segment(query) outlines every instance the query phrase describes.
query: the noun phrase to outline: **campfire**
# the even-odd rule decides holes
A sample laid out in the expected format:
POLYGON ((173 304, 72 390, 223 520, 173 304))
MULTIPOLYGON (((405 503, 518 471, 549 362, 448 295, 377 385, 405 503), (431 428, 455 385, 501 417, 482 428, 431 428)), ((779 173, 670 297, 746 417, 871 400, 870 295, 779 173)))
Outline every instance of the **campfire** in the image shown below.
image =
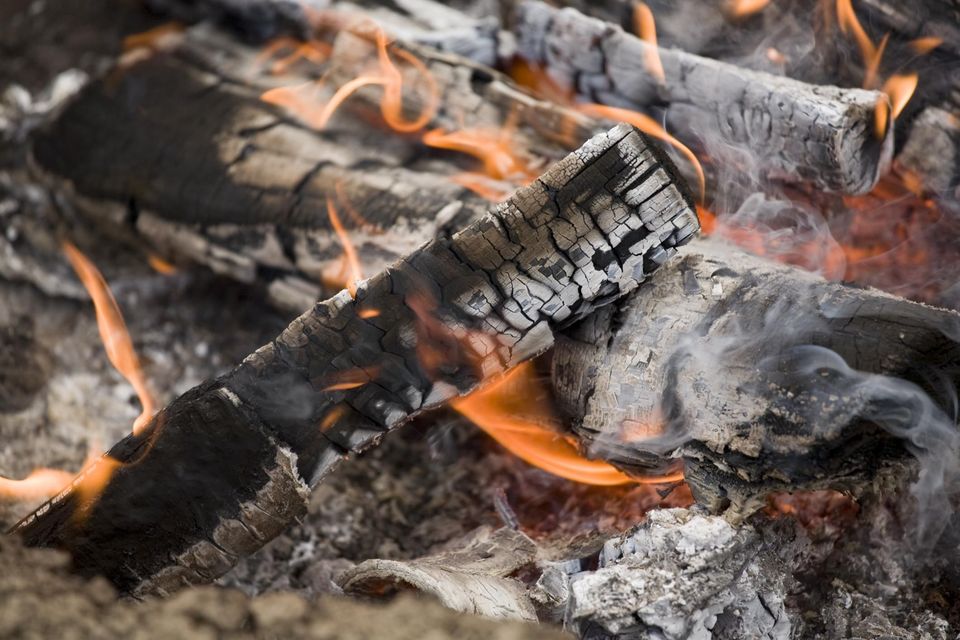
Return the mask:
POLYGON ((957 528, 960 499, 960 14, 929 0, 603 0, 599 1, 73 0, 49 4, 15 0, 0 9, 0 220, 0 520, 9 534, 0 539, 0 635, 324 637, 835 638, 952 638, 960 631, 957 528))

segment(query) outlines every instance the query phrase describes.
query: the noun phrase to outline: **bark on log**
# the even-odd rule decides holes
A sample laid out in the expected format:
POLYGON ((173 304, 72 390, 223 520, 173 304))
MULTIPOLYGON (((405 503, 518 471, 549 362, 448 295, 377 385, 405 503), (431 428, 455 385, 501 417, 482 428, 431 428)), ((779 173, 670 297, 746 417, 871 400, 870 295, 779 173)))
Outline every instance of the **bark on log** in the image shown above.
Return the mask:
POLYGON ((880 92, 810 85, 791 79, 754 71, 672 49, 658 49, 666 79, 662 84, 646 67, 649 44, 613 25, 591 18, 571 9, 557 10, 539 2, 529 0, 520 5, 515 26, 520 56, 545 65, 552 77, 572 87, 584 98, 607 104, 641 109, 666 104, 669 127, 686 140, 699 139, 712 159, 730 155, 730 147, 747 146, 760 171, 777 178, 808 181, 824 189, 853 194, 869 192, 890 161, 893 145, 891 126, 886 126, 882 141, 875 136, 874 118, 878 101, 887 99, 880 92))
POLYGON ((903 444, 909 439, 917 456, 955 455, 949 433, 925 432, 920 425, 907 424, 897 436, 880 428, 890 401, 919 421, 918 411, 940 409, 949 423, 956 389, 960 388, 960 314, 907 301, 878 291, 828 282, 798 269, 753 257, 714 240, 696 240, 682 259, 673 262, 617 307, 604 309, 558 338, 552 362, 556 393, 589 453, 629 470, 645 472, 679 456, 685 460, 686 478, 697 501, 734 518, 752 514, 769 492, 820 488, 859 489, 858 482, 871 478, 885 460, 897 460, 906 455, 903 444), (922 404, 928 393, 936 405, 922 404))
POLYGON ((665 155, 632 128, 622 125, 596 137, 505 202, 450 239, 437 239, 361 285, 354 300, 346 291, 314 307, 231 372, 194 388, 159 412, 142 432, 117 443, 86 477, 118 465, 101 495, 91 497, 83 479, 21 522, 17 529, 30 544, 62 547, 72 552, 76 568, 85 573, 103 573, 121 589, 136 595, 168 592, 186 584, 211 581, 303 514, 308 491, 348 454, 364 450, 415 414, 475 388, 483 380, 551 347, 554 329, 584 317, 632 289, 696 232, 698 225, 690 198, 665 155))
MULTIPOLYGON (((450 178, 473 166, 473 160, 427 150, 417 139, 385 132, 364 117, 377 111, 382 91, 361 92, 339 112, 325 132, 318 132, 258 97, 267 89, 310 81, 306 75, 292 74, 278 78, 256 73, 258 52, 213 29, 194 26, 176 50, 155 55, 89 86, 34 143, 34 154, 45 171, 71 181, 78 193, 96 202, 79 204, 100 224, 131 228, 162 254, 194 260, 242 281, 264 280, 275 303, 300 312, 318 298, 319 283, 342 266, 342 245, 327 216, 326 198, 334 197, 363 267, 374 273, 429 240, 461 227, 485 212, 487 202, 450 178), (359 221, 344 208, 343 199, 364 218, 359 221)), ((441 93, 440 107, 431 125, 452 130, 467 127, 496 130, 514 113, 519 124, 515 136, 516 149, 528 148, 533 167, 562 157, 567 150, 554 139, 562 121, 576 125, 575 134, 585 139, 594 131, 587 119, 524 94, 498 73, 456 56, 412 45, 404 49, 428 66, 441 93)), ((370 42, 346 32, 339 37, 326 69, 332 81, 357 77, 376 54, 370 42)), ((407 105, 411 113, 418 113, 416 74, 410 73, 407 105)))

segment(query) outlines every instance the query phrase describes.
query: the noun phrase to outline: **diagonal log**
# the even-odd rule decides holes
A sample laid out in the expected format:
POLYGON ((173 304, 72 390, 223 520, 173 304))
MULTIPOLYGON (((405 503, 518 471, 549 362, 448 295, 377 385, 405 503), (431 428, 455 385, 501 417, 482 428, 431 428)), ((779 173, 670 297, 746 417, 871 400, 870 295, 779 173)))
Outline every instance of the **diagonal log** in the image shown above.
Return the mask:
POLYGON ((374 445, 388 432, 420 412, 473 389, 484 380, 550 348, 554 330, 631 291, 698 230, 690 197, 667 157, 630 126, 622 125, 594 138, 451 239, 436 239, 361 285, 354 299, 345 291, 305 312, 274 340, 246 358, 238 367, 187 392, 155 416, 142 432, 125 438, 63 493, 22 521, 16 529, 31 544, 69 549, 78 571, 104 574, 122 590, 138 595, 167 592, 186 584, 207 582, 226 572, 239 556, 253 552, 305 512, 308 491, 348 455, 374 445), (108 472, 117 467, 99 495, 88 489, 93 478, 108 472))
POLYGON ((738 148, 749 150, 761 173, 781 179, 807 181, 828 190, 854 194, 869 192, 890 162, 893 146, 891 122, 882 121, 883 135, 879 140, 875 132, 876 105, 886 99, 880 92, 808 84, 671 49, 658 49, 666 80, 661 82, 648 69, 650 45, 612 24, 593 19, 571 9, 557 10, 535 0, 528 0, 519 6, 514 26, 519 42, 519 53, 529 60, 544 65, 553 78, 573 88, 584 98, 607 104, 641 109, 667 105, 667 124, 683 138, 700 140, 711 159, 727 158, 738 148))
POLYGON ((938 455, 946 456, 947 472, 956 464, 954 396, 960 385, 960 314, 908 301, 876 290, 828 282, 810 273, 745 254, 714 239, 694 241, 686 253, 644 284, 637 294, 601 311, 559 337, 553 355, 554 384, 578 438, 591 453, 625 469, 645 472, 679 456, 685 460, 686 479, 699 503, 741 518, 761 507, 768 492, 824 488, 857 490, 870 481, 885 463, 903 459, 907 448, 924 463, 936 464, 938 455))

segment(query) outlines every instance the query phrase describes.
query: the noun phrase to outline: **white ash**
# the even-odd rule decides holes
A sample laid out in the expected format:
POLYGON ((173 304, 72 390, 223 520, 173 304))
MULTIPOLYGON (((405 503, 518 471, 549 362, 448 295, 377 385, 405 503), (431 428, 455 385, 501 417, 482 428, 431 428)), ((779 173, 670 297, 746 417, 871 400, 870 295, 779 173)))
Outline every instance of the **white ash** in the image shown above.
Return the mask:
POLYGON ((619 538, 608 542, 600 555, 600 568, 571 576, 565 623, 586 638, 603 637, 609 634, 625 638, 679 639, 684 638, 788 638, 792 626, 785 607, 787 574, 774 554, 766 550, 762 536, 750 525, 734 527, 721 518, 685 509, 651 511, 646 522, 619 538))

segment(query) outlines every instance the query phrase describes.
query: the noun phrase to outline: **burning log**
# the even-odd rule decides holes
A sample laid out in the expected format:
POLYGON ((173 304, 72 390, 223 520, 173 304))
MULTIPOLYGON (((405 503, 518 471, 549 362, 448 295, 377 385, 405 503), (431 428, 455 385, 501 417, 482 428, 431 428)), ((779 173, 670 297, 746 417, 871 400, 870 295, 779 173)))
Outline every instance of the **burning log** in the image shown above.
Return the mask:
MULTIPOLYGON (((360 93, 350 102, 351 114, 338 115, 320 132, 259 97, 263 92, 312 81, 305 73, 290 73, 280 78, 250 72, 264 66, 260 54, 207 27, 190 28, 176 50, 155 55, 89 85, 52 125, 34 137, 34 156, 49 174, 70 180, 78 193, 95 202, 76 201, 95 223, 118 229, 130 228, 163 255, 196 261, 243 282, 264 281, 275 303, 300 312, 318 298, 321 282, 331 291, 342 287, 342 241, 329 220, 326 200, 333 199, 364 268, 374 273, 433 238, 457 230, 484 213, 488 202, 454 180, 464 168, 453 157, 427 153, 423 145, 407 136, 387 136, 363 116, 377 112, 383 92, 360 93), (163 142, 171 137, 191 142, 171 147, 163 142), (142 180, 144 168, 150 166, 153 180, 142 180), (195 113, 219 114, 216 118, 194 118, 195 113)), ((499 74, 467 60, 414 45, 395 47, 425 64, 441 101, 427 125, 452 132, 464 126, 490 135, 515 113, 516 127, 509 141, 518 156, 529 148, 529 171, 566 154, 566 141, 553 140, 566 122, 577 139, 585 139, 594 131, 587 118, 530 97, 499 74)), ((331 81, 357 78, 377 53, 373 42, 345 31, 335 41, 327 69, 331 81)), ((406 81, 404 112, 421 113, 425 99, 415 92, 424 81, 414 73, 406 81)), ((511 182, 490 180, 509 194, 511 182)))
POLYGON ((863 0, 857 4, 864 8, 871 18, 885 24, 906 38, 937 38, 942 44, 956 54, 960 54, 960 10, 954 2, 933 2, 926 0, 905 4, 890 0, 863 0))
POLYGON ((729 157, 732 148, 747 147, 762 170, 773 177, 808 181, 824 189, 852 194, 870 191, 890 161, 893 145, 889 108, 878 115, 877 105, 888 100, 880 92, 805 84, 795 80, 751 70, 672 49, 658 49, 663 76, 648 68, 652 46, 616 26, 586 16, 572 9, 558 10, 531 0, 519 6, 514 28, 519 41, 519 53, 532 62, 543 64, 553 78, 573 88, 583 97, 609 105, 642 108, 667 104, 667 122, 684 137, 700 139, 711 158, 729 157))
POLYGON ((533 541, 522 533, 509 529, 502 529, 492 533, 487 530, 478 531, 461 548, 429 557, 408 561, 383 560, 379 559, 367 560, 347 572, 338 580, 344 591, 351 594, 379 597, 391 595, 401 588, 412 588, 419 592, 434 596, 447 607, 461 612, 474 613, 487 617, 537 621, 537 616, 523 583, 508 577, 524 567, 533 565, 537 549, 533 541))
POLYGON ((596 137, 505 202, 451 238, 435 240, 359 286, 354 297, 345 291, 305 312, 279 336, 225 375, 193 388, 160 412, 142 429, 122 440, 69 488, 21 522, 16 529, 31 544, 69 549, 80 572, 104 574, 122 590, 137 595, 168 592, 186 584, 207 582, 226 572, 239 557, 254 551, 304 513, 308 491, 348 455, 375 445, 386 433, 422 411, 476 388, 482 381, 550 348, 555 329, 588 316, 592 311, 632 290, 694 234, 699 226, 690 198, 667 157, 635 130, 623 125, 596 137))
POLYGON ((901 460, 909 449, 932 475, 951 473, 958 455, 952 405, 960 374, 960 314, 907 301, 878 291, 828 282, 810 273, 750 256, 714 240, 699 240, 682 260, 673 262, 617 308, 604 309, 559 337, 552 362, 556 395, 589 453, 627 469, 648 473, 676 456, 685 460, 685 478, 698 502, 736 519, 760 509, 768 492, 812 488, 860 489, 887 462, 901 460))

